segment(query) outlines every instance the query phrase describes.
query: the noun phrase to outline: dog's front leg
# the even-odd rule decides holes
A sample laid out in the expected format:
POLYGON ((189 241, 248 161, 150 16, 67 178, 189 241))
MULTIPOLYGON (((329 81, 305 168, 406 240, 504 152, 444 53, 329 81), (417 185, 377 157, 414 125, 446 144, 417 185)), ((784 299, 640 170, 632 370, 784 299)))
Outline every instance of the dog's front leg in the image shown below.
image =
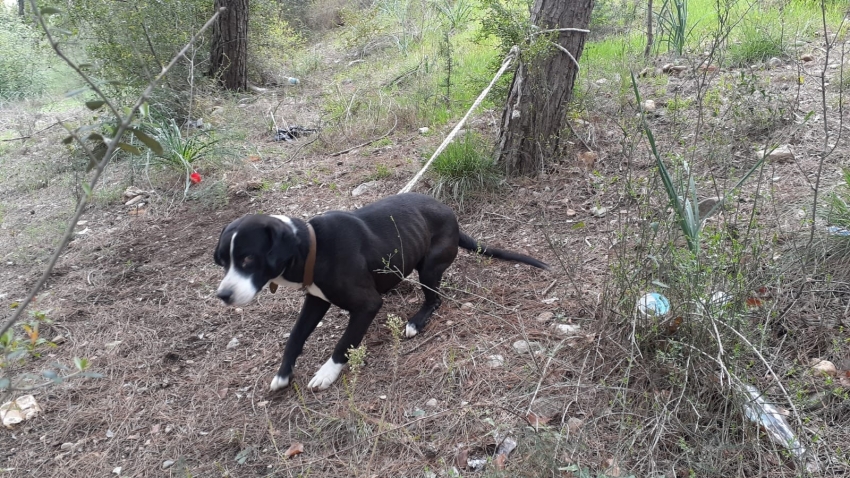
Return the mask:
POLYGON ((270 388, 272 392, 286 387, 290 384, 295 362, 302 352, 306 340, 315 329, 329 308, 330 303, 312 295, 307 294, 299 316, 292 330, 285 346, 281 367, 271 383, 270 388))
POLYGON ((324 390, 328 388, 339 376, 348 359, 347 354, 350 349, 359 347, 370 325, 381 308, 383 301, 380 295, 372 290, 368 296, 360 299, 358 310, 350 312, 350 319, 345 331, 337 344, 331 357, 317 372, 308 385, 312 389, 324 390))

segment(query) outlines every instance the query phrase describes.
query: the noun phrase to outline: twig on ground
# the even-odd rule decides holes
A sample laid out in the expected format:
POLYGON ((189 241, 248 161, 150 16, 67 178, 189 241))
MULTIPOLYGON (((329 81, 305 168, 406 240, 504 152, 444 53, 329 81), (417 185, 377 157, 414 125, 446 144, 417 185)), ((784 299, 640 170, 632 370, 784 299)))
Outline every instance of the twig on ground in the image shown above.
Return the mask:
POLYGON ((346 149, 341 151, 336 152, 329 155, 330 157, 334 157, 342 155, 347 153, 351 151, 371 144, 387 137, 396 129, 398 122, 398 117, 394 113, 395 119, 394 124, 392 128, 385 133, 385 134, 381 136, 360 144, 346 149))

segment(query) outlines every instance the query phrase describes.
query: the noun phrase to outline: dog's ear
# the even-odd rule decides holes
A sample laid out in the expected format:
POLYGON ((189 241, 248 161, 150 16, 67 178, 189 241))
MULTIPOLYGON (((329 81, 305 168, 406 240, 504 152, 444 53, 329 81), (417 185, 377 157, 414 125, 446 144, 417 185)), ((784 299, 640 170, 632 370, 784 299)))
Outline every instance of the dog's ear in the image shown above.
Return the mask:
POLYGON ((297 253, 299 248, 299 241, 297 237, 287 225, 280 221, 275 221, 267 226, 267 230, 271 240, 271 247, 267 253, 267 263, 270 270, 277 274, 281 274, 297 253))
POLYGON ((243 216, 233 221, 223 228, 220 234, 219 240, 214 252, 214 262, 221 267, 225 267, 225 254, 229 254, 230 241, 232 237, 232 234, 246 216, 243 216))

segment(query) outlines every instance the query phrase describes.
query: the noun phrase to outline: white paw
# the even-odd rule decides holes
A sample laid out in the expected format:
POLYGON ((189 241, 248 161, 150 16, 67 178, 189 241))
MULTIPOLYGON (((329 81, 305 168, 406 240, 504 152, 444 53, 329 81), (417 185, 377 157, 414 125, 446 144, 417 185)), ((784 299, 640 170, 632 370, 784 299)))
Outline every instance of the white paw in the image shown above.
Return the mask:
POLYGON ((290 382, 290 377, 281 377, 276 375, 272 381, 270 385, 270 391, 276 391, 282 389, 288 386, 290 382))
POLYGON ((407 338, 411 338, 417 335, 418 333, 416 327, 409 323, 407 323, 405 329, 405 335, 407 338))
POLYGON ((330 387, 331 384, 334 383, 339 376, 345 364, 338 364, 334 362, 332 358, 331 358, 320 368, 308 384, 308 388, 316 390, 324 390, 330 387))

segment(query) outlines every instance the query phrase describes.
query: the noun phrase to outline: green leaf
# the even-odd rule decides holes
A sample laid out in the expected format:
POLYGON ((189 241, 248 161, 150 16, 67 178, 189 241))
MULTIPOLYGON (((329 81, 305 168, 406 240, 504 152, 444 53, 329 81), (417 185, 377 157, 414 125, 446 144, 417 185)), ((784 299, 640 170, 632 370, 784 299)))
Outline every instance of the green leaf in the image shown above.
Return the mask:
POLYGON ((7 361, 14 361, 26 355, 27 351, 25 350, 17 350, 7 355, 6 358, 7 361))
POLYGON ((46 378, 54 382, 55 383, 61 383, 62 380, 57 373, 53 370, 47 369, 49 370, 44 370, 42 371, 42 375, 46 378))
POLYGON ((127 152, 136 155, 140 155, 142 151, 138 148, 129 144, 121 142, 117 143, 118 148, 119 148, 127 152))
POLYGON ((163 148, 159 142, 148 135, 137 129, 133 128, 131 131, 133 135, 134 135, 153 152, 158 155, 163 155, 163 148))
POLYGON ((73 360, 76 367, 79 371, 84 371, 88 366, 88 360, 84 358, 76 357, 75 356, 73 360))
POLYGON ((42 15, 49 15, 58 14, 62 12, 61 10, 55 7, 49 6, 45 6, 40 9, 41 16, 42 15))
POLYGON ((149 108, 150 110, 149 104, 146 102, 139 106, 139 113, 140 117, 145 118, 149 116, 149 108))
POLYGON ((78 68, 83 69, 91 68, 93 65, 89 63, 82 63, 78 65, 78 68))
POLYGON ((235 460, 240 465, 244 464, 253 452, 254 448, 253 446, 249 446, 242 450, 236 455, 235 460))
POLYGON ((65 94, 65 97, 72 97, 80 94, 89 90, 89 87, 85 86, 87 87, 84 87, 73 90, 70 91, 65 94))
POLYGON ((104 375, 99 373, 95 372, 86 371, 79 374, 79 376, 83 377, 92 378, 104 378, 104 375))
POLYGON ((82 188, 87 197, 91 197, 92 193, 91 187, 86 183, 84 182, 80 184, 82 188))
POLYGON ((68 136, 62 140, 62 144, 70 144, 73 142, 74 138, 73 136, 68 136))
POLYGON ((91 110, 95 110, 99 109, 104 106, 106 102, 103 100, 90 100, 85 103, 87 107, 91 110))
POLYGON ((6 390, 6 389, 10 388, 11 383, 9 378, 5 377, 0 377, 0 391, 6 390))

